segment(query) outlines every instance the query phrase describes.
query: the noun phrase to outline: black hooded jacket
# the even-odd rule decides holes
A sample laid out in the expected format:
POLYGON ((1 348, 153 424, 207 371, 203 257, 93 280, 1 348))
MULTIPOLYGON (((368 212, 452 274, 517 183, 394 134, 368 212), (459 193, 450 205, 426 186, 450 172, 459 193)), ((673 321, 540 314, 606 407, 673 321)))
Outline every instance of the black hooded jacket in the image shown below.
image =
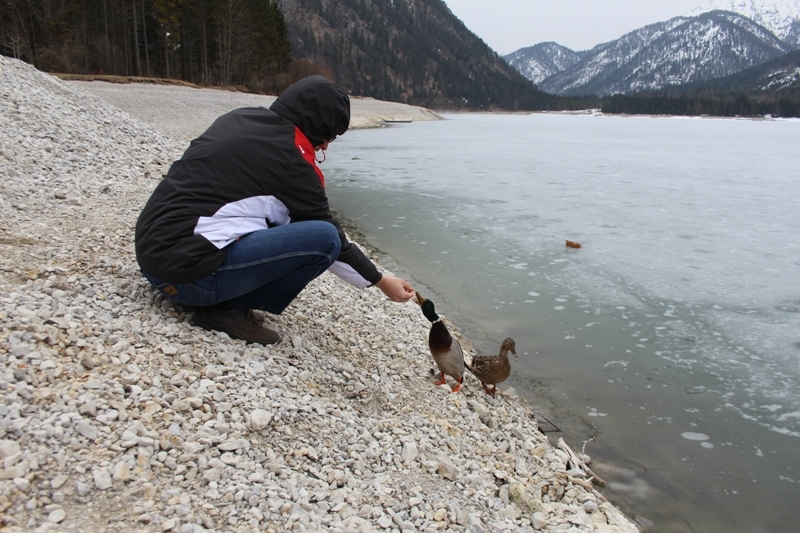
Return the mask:
POLYGON ((212 274, 222 263, 229 245, 242 236, 255 231, 298 221, 323 220, 336 225, 342 244, 340 255, 330 270, 354 285, 364 287, 377 283, 382 275, 358 247, 349 243, 339 223, 331 217, 324 187, 324 177, 317 165, 313 148, 344 133, 349 126, 350 112, 349 98, 341 88, 321 76, 311 76, 292 85, 278 97, 269 109, 258 107, 236 109, 220 117, 199 137, 193 141, 180 160, 173 163, 167 175, 157 186, 137 220, 135 238, 137 260, 143 271, 164 281, 179 283, 191 281, 212 274))

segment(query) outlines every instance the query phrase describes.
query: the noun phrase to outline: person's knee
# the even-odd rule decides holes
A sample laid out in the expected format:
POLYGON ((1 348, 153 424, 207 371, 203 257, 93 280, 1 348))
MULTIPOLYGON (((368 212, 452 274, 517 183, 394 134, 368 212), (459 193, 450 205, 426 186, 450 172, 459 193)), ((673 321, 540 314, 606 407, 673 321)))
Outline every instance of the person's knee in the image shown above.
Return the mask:
POLYGON ((341 248, 341 241, 337 230, 335 226, 328 222, 321 222, 320 220, 318 230, 320 236, 329 247, 329 253, 332 262, 337 259, 341 248))

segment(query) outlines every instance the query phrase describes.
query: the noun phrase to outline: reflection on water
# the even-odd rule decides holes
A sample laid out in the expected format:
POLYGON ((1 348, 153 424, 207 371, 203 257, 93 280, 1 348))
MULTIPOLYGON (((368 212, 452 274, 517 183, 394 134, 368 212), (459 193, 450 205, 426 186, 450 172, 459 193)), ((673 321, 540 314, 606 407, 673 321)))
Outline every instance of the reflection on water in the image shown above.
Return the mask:
POLYGON ((604 494, 654 531, 788 531, 795 527, 800 427, 800 259, 800 212, 797 208, 800 122, 618 118, 614 117, 457 115, 446 121, 404 125, 377 131, 352 131, 335 142, 325 167, 331 205, 363 230, 369 243, 391 254, 397 269, 413 278, 422 291, 434 291, 444 313, 470 337, 480 351, 494 352, 504 336, 516 338, 519 356, 507 386, 524 396, 575 445, 595 457, 595 471, 610 483, 604 494), (583 243, 580 249, 565 247, 566 239, 583 243))

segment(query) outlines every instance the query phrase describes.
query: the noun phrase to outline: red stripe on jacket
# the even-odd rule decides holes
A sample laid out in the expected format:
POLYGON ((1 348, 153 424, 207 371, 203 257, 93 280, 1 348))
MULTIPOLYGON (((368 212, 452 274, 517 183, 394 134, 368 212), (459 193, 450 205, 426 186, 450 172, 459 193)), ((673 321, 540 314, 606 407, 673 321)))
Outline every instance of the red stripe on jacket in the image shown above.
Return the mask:
POLYGON ((325 186, 324 180, 324 176, 320 169, 316 163, 315 151, 311 143, 301 130, 295 126, 295 146, 301 154, 304 159, 311 164, 318 176, 323 187, 325 186))

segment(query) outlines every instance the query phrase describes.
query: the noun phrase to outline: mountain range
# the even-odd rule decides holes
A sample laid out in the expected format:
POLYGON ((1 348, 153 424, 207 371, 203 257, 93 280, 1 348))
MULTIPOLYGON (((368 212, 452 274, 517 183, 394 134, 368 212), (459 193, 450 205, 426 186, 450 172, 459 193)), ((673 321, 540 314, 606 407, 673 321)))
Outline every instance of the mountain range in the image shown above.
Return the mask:
POLYGON ((541 43, 509 54, 504 58, 521 73, 545 92, 563 96, 624 94, 661 89, 670 86, 696 83, 726 76, 780 57, 795 49, 800 21, 800 0, 768 1, 726 1, 716 0, 711 6, 735 7, 751 15, 719 10, 675 18, 643 27, 608 43, 599 44, 590 50, 576 52, 553 42, 541 43))

